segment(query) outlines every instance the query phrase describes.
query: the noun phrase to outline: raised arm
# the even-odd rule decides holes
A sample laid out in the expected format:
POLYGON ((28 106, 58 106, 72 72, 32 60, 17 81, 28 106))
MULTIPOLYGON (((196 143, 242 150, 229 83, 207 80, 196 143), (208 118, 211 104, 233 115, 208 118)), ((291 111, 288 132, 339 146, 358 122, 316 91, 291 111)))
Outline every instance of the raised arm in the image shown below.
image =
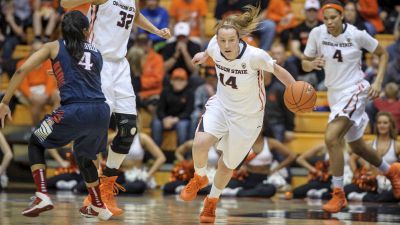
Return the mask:
POLYGON ((193 144, 193 140, 189 140, 187 141, 181 145, 176 149, 175 154, 176 159, 180 162, 180 161, 184 161, 185 160, 184 155, 185 153, 191 149, 192 149, 193 144))
POLYGON ((156 171, 163 165, 166 160, 166 158, 162 151, 148 135, 143 133, 139 133, 138 136, 139 134, 140 141, 145 149, 149 151, 156 160, 155 161, 152 166, 148 172, 149 177, 153 176, 156 171))
POLYGON ((0 131, 0 148, 3 154, 3 158, 1 163, 0 166, 0 176, 5 172, 10 162, 13 157, 13 155, 11 149, 2 133, 0 131))
POLYGON ((141 28, 149 32, 157 35, 163 38, 167 39, 171 38, 171 34, 169 28, 165 28, 161 29, 161 30, 156 27, 145 17, 140 12, 139 1, 136 1, 136 11, 137 13, 135 14, 134 23, 141 28))
POLYGON ((286 157, 283 161, 280 162, 278 166, 273 169, 270 173, 271 174, 272 174, 278 171, 283 168, 287 167, 288 166, 294 161, 296 157, 295 153, 294 153, 287 148, 287 147, 277 140, 276 139, 268 138, 268 143, 272 151, 275 151, 286 157))

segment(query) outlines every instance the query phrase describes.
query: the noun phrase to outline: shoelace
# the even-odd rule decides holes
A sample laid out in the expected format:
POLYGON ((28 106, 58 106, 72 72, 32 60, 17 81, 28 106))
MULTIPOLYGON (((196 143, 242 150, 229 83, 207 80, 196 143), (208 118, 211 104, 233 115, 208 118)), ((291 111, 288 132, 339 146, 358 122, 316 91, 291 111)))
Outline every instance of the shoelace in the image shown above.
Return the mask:
POLYGON ((198 190, 200 187, 200 180, 195 178, 192 178, 187 186, 186 186, 189 192, 191 192, 195 190, 198 190))
POLYGON ((205 204, 204 207, 203 212, 205 213, 203 214, 210 215, 214 215, 214 213, 215 205, 210 203, 209 204, 205 204))

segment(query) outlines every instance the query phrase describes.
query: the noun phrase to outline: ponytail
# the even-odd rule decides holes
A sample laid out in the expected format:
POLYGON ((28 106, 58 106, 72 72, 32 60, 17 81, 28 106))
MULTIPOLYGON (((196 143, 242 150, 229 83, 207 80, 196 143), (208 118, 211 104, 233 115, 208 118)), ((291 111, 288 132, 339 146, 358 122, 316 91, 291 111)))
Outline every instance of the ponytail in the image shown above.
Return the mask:
POLYGON ((80 11, 71 11, 65 15, 62 24, 62 34, 66 44, 66 48, 70 55, 77 60, 79 60, 82 58, 84 49, 84 44, 86 41, 86 37, 83 31, 89 28, 89 23, 87 17, 83 15, 80 11))
POLYGON ((251 5, 244 6, 245 12, 239 15, 231 15, 223 19, 217 26, 217 34, 219 29, 224 28, 232 28, 236 30, 238 34, 239 38, 248 35, 257 29, 257 27, 259 24, 260 19, 259 15, 260 11, 260 4, 257 8, 251 5))

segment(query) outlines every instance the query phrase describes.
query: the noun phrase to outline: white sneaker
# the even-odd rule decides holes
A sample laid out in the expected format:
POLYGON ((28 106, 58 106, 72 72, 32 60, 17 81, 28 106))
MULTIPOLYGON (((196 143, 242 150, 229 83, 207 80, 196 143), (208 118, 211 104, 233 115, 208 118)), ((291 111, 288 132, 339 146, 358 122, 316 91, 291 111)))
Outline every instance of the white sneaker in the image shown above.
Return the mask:
POLYGON ((54 208, 54 206, 49 196, 40 192, 36 192, 34 197, 30 198, 33 200, 29 207, 22 211, 22 215, 29 217, 36 217, 41 213, 50 210, 54 208))
POLYGON ((87 206, 83 206, 80 210, 81 215, 85 217, 97 217, 102 220, 108 220, 113 215, 111 211, 104 205, 102 208, 94 206, 91 204, 87 206))

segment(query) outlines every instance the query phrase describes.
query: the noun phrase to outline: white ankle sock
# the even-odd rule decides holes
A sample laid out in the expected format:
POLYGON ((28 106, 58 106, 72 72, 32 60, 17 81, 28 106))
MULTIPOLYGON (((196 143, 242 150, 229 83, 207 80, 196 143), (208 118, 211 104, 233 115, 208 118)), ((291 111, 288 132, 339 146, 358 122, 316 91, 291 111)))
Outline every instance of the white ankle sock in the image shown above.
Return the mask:
POLYGON ((195 171, 195 173, 200 176, 201 176, 201 177, 206 175, 207 169, 206 171, 206 166, 202 167, 203 168, 198 168, 195 166, 194 165, 195 171))
POLYGON ((344 181, 344 177, 342 176, 332 176, 332 184, 334 188, 338 188, 343 189, 344 185, 343 183, 344 181))
POLYGON ((223 190, 221 189, 219 189, 213 184, 209 195, 207 196, 210 198, 219 198, 223 190))
POLYGON ((385 173, 387 173, 389 171, 390 167, 390 165, 384 160, 383 159, 379 167, 379 170, 385 173))

